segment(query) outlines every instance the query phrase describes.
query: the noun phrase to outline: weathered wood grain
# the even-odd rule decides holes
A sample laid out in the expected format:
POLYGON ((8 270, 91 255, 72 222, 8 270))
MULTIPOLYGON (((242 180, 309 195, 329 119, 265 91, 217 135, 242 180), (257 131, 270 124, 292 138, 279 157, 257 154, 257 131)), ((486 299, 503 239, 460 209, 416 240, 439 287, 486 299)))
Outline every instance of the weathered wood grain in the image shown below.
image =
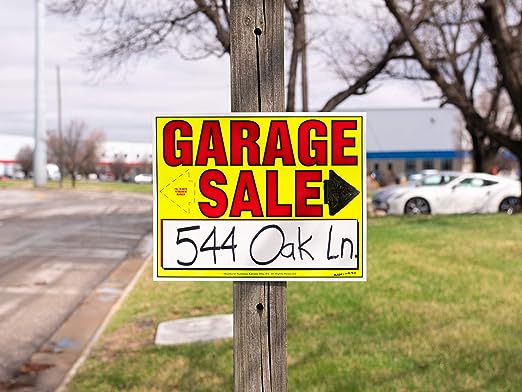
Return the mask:
MULTIPOLYGON (((231 103, 233 112, 255 112, 259 111, 278 112, 284 111, 284 35, 283 0, 231 0, 230 16, 231 20, 231 103)), ((285 282, 234 282, 234 365, 235 391, 246 391, 250 392, 287 391, 287 342, 286 331, 287 315, 285 282)))

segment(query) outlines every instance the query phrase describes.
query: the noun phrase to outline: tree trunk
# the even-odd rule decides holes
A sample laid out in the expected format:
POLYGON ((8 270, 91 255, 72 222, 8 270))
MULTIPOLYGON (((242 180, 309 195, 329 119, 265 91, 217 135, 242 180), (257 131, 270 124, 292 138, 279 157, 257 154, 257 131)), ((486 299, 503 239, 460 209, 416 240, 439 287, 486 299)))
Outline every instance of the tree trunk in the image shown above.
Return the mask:
POLYGON ((298 56, 299 52, 298 45, 295 35, 297 34, 297 30, 294 24, 294 38, 292 42, 292 47, 290 63, 288 78, 286 106, 286 112, 295 112, 295 100, 296 80, 297 76, 298 56))
POLYGON ((513 212, 514 213, 518 214, 522 214, 522 150, 521 152, 515 153, 514 154, 517 159, 519 168, 519 175, 518 177, 520 189, 519 188, 520 196, 518 200, 518 205, 513 212))
POLYGON ((59 172, 60 170, 59 186, 60 189, 63 188, 63 172, 61 168, 60 168, 59 172))
POLYGON ((305 0, 299 2, 299 7, 298 11, 300 20, 299 29, 299 38, 301 58, 301 82, 302 104, 302 111, 307 113, 308 109, 308 89, 307 66, 307 47, 306 38, 305 15, 305 0))
POLYGON ((71 173, 71 177, 72 187, 75 188, 76 182, 75 172, 73 170, 71 173))
POLYGON ((507 6, 505 1, 493 0, 487 0, 479 4, 483 11, 484 18, 481 20, 481 24, 490 41, 492 49, 496 59, 497 66, 502 76, 504 85, 510 97, 514 108, 519 120, 522 121, 522 48, 520 37, 512 31, 522 27, 521 21, 513 28, 508 25, 507 6))
POLYGON ((482 151, 482 145, 481 140, 476 133, 468 129, 468 131, 471 137, 472 143, 473 168, 474 172, 484 172, 484 165, 482 151))
POLYGON ((308 88, 307 67, 306 46, 305 46, 301 55, 301 75, 302 81, 301 79, 302 85, 301 84, 302 92, 302 111, 306 113, 309 109, 308 104, 308 88))
POLYGON ((519 167, 519 174, 520 192, 521 190, 519 201, 518 209, 514 211, 516 212, 514 213, 521 213, 522 215, 522 152, 515 154, 517 158, 519 167))

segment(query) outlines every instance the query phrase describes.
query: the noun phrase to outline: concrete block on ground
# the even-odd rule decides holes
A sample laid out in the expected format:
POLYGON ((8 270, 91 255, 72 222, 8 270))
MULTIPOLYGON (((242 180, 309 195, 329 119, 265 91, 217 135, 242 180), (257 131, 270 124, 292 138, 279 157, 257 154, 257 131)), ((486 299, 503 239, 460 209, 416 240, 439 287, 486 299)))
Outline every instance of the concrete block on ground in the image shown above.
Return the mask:
POLYGON ((189 343, 210 341, 218 339, 229 338, 233 338, 233 314, 219 315, 204 317, 199 317, 161 322, 158 326, 155 338, 155 345, 176 345, 189 343))

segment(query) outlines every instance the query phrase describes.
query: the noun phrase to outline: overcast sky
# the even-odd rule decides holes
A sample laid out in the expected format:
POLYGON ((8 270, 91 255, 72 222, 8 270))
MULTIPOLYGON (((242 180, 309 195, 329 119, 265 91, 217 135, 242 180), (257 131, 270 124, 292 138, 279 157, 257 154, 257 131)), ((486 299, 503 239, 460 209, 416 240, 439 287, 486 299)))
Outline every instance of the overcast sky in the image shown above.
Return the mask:
MULTIPOLYGON (((173 53, 150 59, 142 59, 139 64, 119 73, 94 82, 92 75, 84 70, 86 59, 79 54, 86 41, 81 40, 82 25, 48 14, 45 23, 45 74, 46 118, 47 128, 56 128, 57 117, 56 64, 61 66, 63 110, 64 122, 74 119, 82 119, 92 128, 100 128, 104 130, 109 140, 132 141, 151 141, 153 112, 178 114, 189 113, 225 113, 230 111, 229 86, 229 64, 228 57, 189 62, 181 60, 173 53)), ((34 83, 34 0, 0 0, 0 134, 33 135, 34 83)), ((342 106, 346 109, 435 106, 435 102, 424 102, 418 85, 394 82, 384 84, 374 92, 366 96, 352 98, 342 106)), ((331 95, 343 88, 343 82, 337 80, 324 64, 324 60, 317 54, 310 54, 310 109, 319 109, 331 95)))

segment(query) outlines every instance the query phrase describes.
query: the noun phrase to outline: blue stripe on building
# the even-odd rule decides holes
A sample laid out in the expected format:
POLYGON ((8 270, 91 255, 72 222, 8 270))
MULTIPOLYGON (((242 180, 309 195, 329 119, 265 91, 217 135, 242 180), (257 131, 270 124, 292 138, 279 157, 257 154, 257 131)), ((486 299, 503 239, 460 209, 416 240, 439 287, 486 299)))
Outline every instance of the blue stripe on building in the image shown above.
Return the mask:
POLYGON ((403 159, 407 160, 422 159, 452 159, 468 157, 471 154, 467 151, 443 150, 428 150, 424 151, 395 151, 373 152, 367 152, 367 159, 378 159, 382 160, 389 159, 403 159))

